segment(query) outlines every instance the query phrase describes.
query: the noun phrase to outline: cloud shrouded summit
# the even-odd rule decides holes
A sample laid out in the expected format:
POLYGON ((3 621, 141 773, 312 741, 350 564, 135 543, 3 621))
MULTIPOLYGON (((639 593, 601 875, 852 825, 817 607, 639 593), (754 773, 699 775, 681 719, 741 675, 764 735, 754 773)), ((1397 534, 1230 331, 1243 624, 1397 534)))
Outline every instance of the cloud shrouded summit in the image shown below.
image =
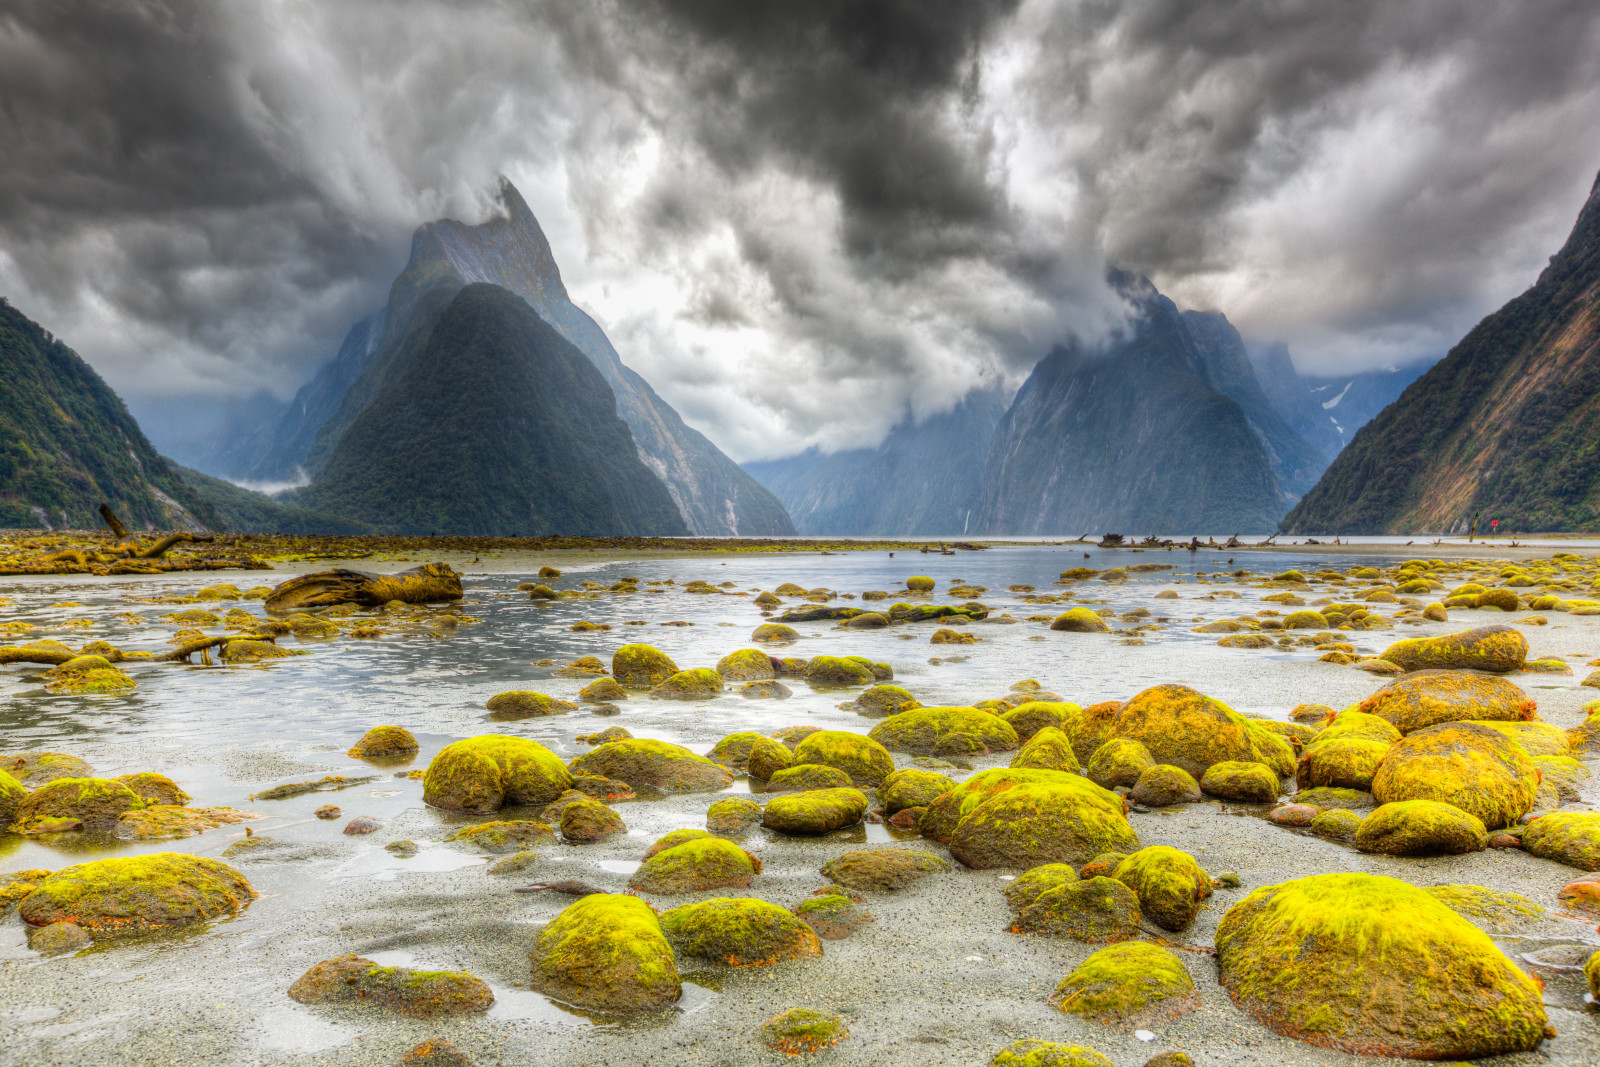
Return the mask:
POLYGON ((613 4, 371 3, 12 0, 0 22, 0 293, 63 336, 132 401, 290 392, 332 353, 351 322, 380 305, 418 223, 442 216, 481 219, 500 173, 516 181, 545 227, 574 299, 595 314, 624 357, 688 418, 740 459, 873 444, 901 417, 946 409, 974 386, 1016 382, 1065 333, 1098 336, 1120 313, 1101 281, 1106 263, 1145 273, 1183 306, 1221 309, 1249 338, 1287 341, 1311 366, 1359 368, 1441 353, 1474 321, 1529 284, 1565 234, 1599 164, 1591 134, 1600 118, 1600 10, 1584 2, 1240 3, 901 0, 880 3, 647 0, 613 4))

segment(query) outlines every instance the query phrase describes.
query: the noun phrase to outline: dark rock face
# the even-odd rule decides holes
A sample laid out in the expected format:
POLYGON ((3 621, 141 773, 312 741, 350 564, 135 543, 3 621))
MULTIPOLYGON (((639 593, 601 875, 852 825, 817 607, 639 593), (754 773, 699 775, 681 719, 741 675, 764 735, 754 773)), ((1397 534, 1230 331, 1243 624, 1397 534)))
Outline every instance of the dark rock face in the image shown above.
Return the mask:
POLYGON ((627 426, 616 415, 613 394, 592 364, 518 296, 498 286, 477 283, 458 290, 430 329, 402 347, 387 366, 387 383, 340 437, 316 483, 299 495, 311 507, 367 522, 382 530, 477 535, 676 535, 688 532, 664 485, 641 463, 627 426))
POLYGON ((614 412, 629 427, 641 462, 662 480, 688 528, 696 534, 762 536, 794 534, 793 526, 778 500, 690 426, 641 377, 625 365, 599 326, 569 299, 550 248, 535 218, 515 188, 503 181, 497 216, 476 227, 445 219, 421 226, 414 235, 410 262, 392 285, 387 307, 354 326, 336 358, 302 390, 274 433, 274 448, 249 476, 262 480, 292 477, 301 469, 316 475, 328 464, 347 431, 394 379, 397 356, 429 331, 440 312, 464 285, 487 282, 513 293, 590 362, 614 395, 614 412))
POLYGON ((1104 353, 1091 353, 1077 347, 1056 349, 1037 365, 996 430, 984 478, 984 494, 974 532, 1053 535, 1102 531, 1254 533, 1274 529, 1286 503, 1266 453, 1239 403, 1218 391, 1197 371, 1209 365, 1175 306, 1143 280, 1117 273, 1112 280, 1135 308, 1135 317, 1104 353))
POLYGON ((1501 531, 1560 531, 1592 528, 1597 516, 1591 502, 1600 479, 1600 453, 1591 446, 1600 431, 1600 324, 1594 311, 1600 295, 1600 184, 1598 180, 1566 243, 1530 289, 1478 324, 1445 358, 1410 385, 1395 402, 1365 426, 1283 522, 1285 532, 1401 533, 1425 530, 1465 533, 1474 514, 1501 520, 1501 531))
POLYGON ((994 389, 970 392, 954 409, 917 421, 908 418, 896 426, 876 449, 852 449, 823 455, 816 448, 786 459, 746 464, 746 470, 779 497, 801 534, 887 536, 911 535, 960 536, 970 529, 981 499, 984 464, 995 429, 1005 411, 1004 395, 994 389))
POLYGON ((0 527, 101 528, 98 506, 106 501, 130 530, 159 529, 203 530, 216 524, 216 515, 151 445, 119 397, 75 352, 0 298, 0 492, 0 527))

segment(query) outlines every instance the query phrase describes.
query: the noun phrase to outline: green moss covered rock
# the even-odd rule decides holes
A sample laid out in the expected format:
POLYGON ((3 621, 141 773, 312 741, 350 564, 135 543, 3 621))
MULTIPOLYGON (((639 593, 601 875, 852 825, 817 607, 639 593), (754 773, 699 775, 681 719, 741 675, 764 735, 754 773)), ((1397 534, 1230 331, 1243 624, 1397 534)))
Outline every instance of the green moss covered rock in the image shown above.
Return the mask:
POLYGON ((768 782, 777 772, 795 765, 794 750, 773 738, 763 738, 760 742, 753 744, 746 760, 746 771, 751 778, 768 782))
POLYGON ((1509 626, 1498 625, 1479 628, 1441 637, 1407 639, 1394 643, 1381 655, 1382 659, 1395 664, 1405 671, 1474 669, 1494 673, 1504 673, 1520 669, 1527 659, 1528 645, 1525 635, 1509 626))
POLYGON ((340 1003, 359 1003, 385 1007, 407 1017, 430 1018, 441 1015, 485 1011, 493 1004, 494 998, 489 986, 480 979, 465 972, 413 970, 409 968, 380 966, 371 960, 351 954, 315 964, 290 987, 287 995, 303 1004, 340 1003))
POLYGON ((1075 772, 1082 770, 1070 739, 1058 727, 1048 726, 1036 731, 1010 761, 1010 766, 1016 768, 1036 768, 1075 772))
POLYGON ((712 960, 730 966, 763 966, 787 960, 822 957, 821 940, 808 924, 780 906, 752 898, 715 898, 710 900, 684 905, 662 913, 659 922, 670 943, 682 954, 712 960))
POLYGON ((1212 894, 1212 879, 1189 854, 1167 846, 1151 846, 1135 852, 1122 861, 1111 876, 1134 891, 1139 900, 1141 912, 1166 930, 1177 931, 1185 929, 1193 922, 1203 901, 1212 894))
POLYGON ((776 677, 776 670, 769 655, 761 650, 753 649, 744 649, 726 655, 717 663, 716 672, 729 681, 747 681, 772 679, 776 677))
POLYGON ((346 754, 353 758, 368 759, 392 759, 411 756, 418 752, 420 746, 410 731, 398 726, 387 725, 370 728, 346 754))
POLYGON ((1359 705, 1360 711, 1377 716, 1392 724, 1403 734, 1444 722, 1493 720, 1518 722, 1533 719, 1537 706, 1519 686, 1505 678, 1445 670, 1427 670, 1414 673, 1388 683, 1359 705))
POLYGON ((895 771, 886 778, 880 787, 880 797, 887 813, 892 814, 905 809, 925 807, 936 799, 956 786, 955 782, 945 775, 936 771, 913 767, 895 771))
POLYGON ((78 757, 67 754, 44 751, 25 751, 8 756, 0 756, 0 772, 8 773, 25 787, 33 789, 60 778, 94 778, 94 770, 90 764, 78 757))
POLYGON ((508 820, 486 822, 463 827, 447 836, 446 841, 465 844, 487 853, 496 854, 512 853, 525 849, 531 844, 555 842, 554 831, 549 823, 537 820, 508 820))
POLYGON ((1281 788, 1279 779, 1272 769, 1260 763, 1235 761, 1226 761, 1211 765, 1198 783, 1204 793, 1227 800, 1248 803, 1273 803, 1279 798, 1281 788))
POLYGON ((805 1008, 792 1008, 766 1021, 760 1029, 760 1038, 763 1044, 774 1051, 793 1056, 808 1054, 836 1045, 849 1037, 850 1033, 839 1015, 805 1008))
POLYGON ((745 771, 751 750, 757 745, 763 742, 777 744, 761 733, 746 731, 728 735, 719 740, 707 755, 710 760, 738 771, 745 771))
POLYGON ((1330 787, 1369 791, 1378 768, 1392 747, 1387 743, 1351 737, 1335 737, 1328 740, 1319 740, 1306 747, 1297 763, 1296 778, 1301 788, 1330 787))
POLYGON ((4 771, 0 771, 0 834, 15 821, 17 813, 28 792, 14 777, 4 771))
POLYGON ((1149 943, 1136 941, 1111 945, 1092 954, 1062 980, 1051 999, 1065 1013, 1082 1016, 1105 1025, 1132 1028, 1148 1027, 1199 1008, 1200 996, 1180 959, 1168 950, 1149 943))
POLYGON ((1221 982, 1241 1009, 1276 1033, 1327 1048, 1364 1055, 1440 1059, 1476 1058, 1536 1049, 1545 1036, 1546 1018, 1539 986, 1512 964, 1483 932, 1429 894, 1397 879, 1363 874, 1325 874, 1253 890, 1223 917, 1215 938, 1221 982))
POLYGON ((733 776, 728 769, 677 745, 653 739, 635 738, 604 744, 574 759, 570 766, 573 773, 593 774, 628 782, 635 790, 646 789, 675 794, 718 791, 732 784, 733 776))
POLYGON ((1140 742, 1122 738, 1112 738, 1097 748, 1089 760, 1086 770, 1089 778, 1104 788, 1132 787, 1144 771, 1156 765, 1148 749, 1140 742))
POLYGON ((695 668, 675 673, 650 690, 650 696, 655 699, 700 700, 711 698, 721 693, 724 688, 723 676, 711 668, 695 668))
POLYGON ((1362 820, 1355 836, 1355 845, 1363 851, 1406 856, 1451 855, 1483 850, 1487 845, 1487 833, 1481 819, 1450 804, 1427 800, 1410 800, 1382 804, 1362 820))
POLYGON ((1039 785, 1083 792, 1105 806, 1125 815, 1127 806, 1120 796, 1096 785, 1082 776, 1060 771, 1028 768, 996 768, 974 774, 929 805, 918 827, 922 835, 943 844, 949 843, 960 820, 982 805, 1005 791, 1021 785, 1039 785))
POLYGON ((921 705, 910 692, 902 687, 890 684, 881 684, 873 686, 857 696, 855 700, 848 706, 860 714, 870 717, 879 718, 921 707, 921 705))
POLYGON ((769 643, 780 644, 793 642, 799 640, 799 634, 792 627, 782 623, 764 623, 756 627, 751 635, 751 640, 760 643, 769 643))
POLYGON ((1164 807, 1176 804, 1199 802, 1202 798, 1201 788, 1193 775, 1179 767, 1163 764, 1158 764, 1143 770, 1127 796, 1130 802, 1151 807, 1164 807))
MULTIPOLYGON (((1077 705, 1054 701, 1027 698, 1024 702, 1001 714, 1001 718, 1014 729, 1020 741, 1026 741, 1042 729, 1049 727, 1065 730, 1065 724, 1069 715, 1081 714, 1082 708, 1077 705)), ((1016 693, 1011 697, 1016 700, 1016 693)))
POLYGON ((488 700, 485 705, 491 713, 491 718, 501 721, 510 721, 520 719, 564 714, 579 709, 577 704, 531 691, 508 691, 496 695, 488 700))
POLYGON ((1221 702, 1182 685, 1166 684, 1141 691, 1124 705, 1111 726, 1111 735, 1142 743, 1156 762, 1174 765, 1195 776, 1202 776, 1211 765, 1222 762, 1260 762, 1286 778, 1294 772, 1293 747, 1282 737, 1233 711, 1221 702))
POLYGON ((1110 628, 1102 618, 1091 609, 1084 607, 1070 609, 1060 614, 1051 622, 1050 627, 1053 631, 1084 633, 1099 633, 1108 632, 1110 628))
POLYGON ((1342 808, 1334 808, 1317 813, 1310 822, 1309 829, 1319 836, 1337 840, 1350 840, 1354 839, 1363 820, 1355 811, 1342 808))
POLYGON ((991 1059, 991 1067, 1115 1067, 1113 1061, 1097 1051, 1085 1046, 1052 1042, 1036 1039, 1025 1039, 1016 1041, 1002 1049, 991 1059))
POLYGON ((1514 741, 1532 757, 1569 757, 1571 749, 1566 732, 1549 723, 1537 721, 1489 721, 1471 720, 1477 724, 1489 728, 1514 741))
POLYGON ((45 674, 45 688, 52 692, 63 694, 113 694, 124 693, 135 688, 136 684, 132 677, 113 665, 104 657, 96 655, 79 655, 52 668, 45 674))
POLYGON ((817 656, 808 661, 805 672, 805 677, 808 683, 817 688, 839 688, 872 685, 877 679, 870 665, 861 659, 853 657, 817 656))
POLYGON ((875 917, 863 907, 860 900, 838 887, 830 887, 807 897, 793 909, 794 914, 813 929, 822 940, 843 940, 865 925, 875 921, 875 917))
POLYGON ((794 836, 819 836, 857 824, 866 816, 867 796, 854 788, 832 788, 779 795, 772 798, 763 809, 762 825, 777 832, 794 836))
POLYGON ((678 672, 679 668, 668 656, 651 646, 644 644, 627 644, 617 649, 612 658, 612 674, 616 681, 628 689, 650 690, 678 672))
POLYGON ((721 834, 738 834, 761 822, 762 809, 755 801, 742 797, 731 797, 713 802, 707 809, 706 826, 708 831, 721 834))
POLYGON ((893 758, 884 746, 871 737, 849 732, 822 730, 808 735, 793 749, 796 763, 820 764, 843 770, 857 787, 878 787, 895 768, 893 758))
POLYGON ((120 934, 135 934, 232 915, 246 908, 258 895, 240 872, 218 860, 177 853, 157 853, 128 857, 115 857, 66 867, 44 878, 17 908, 22 919, 33 927, 72 921, 98 938, 120 934))
POLYGON ((460 812, 488 815, 506 804, 544 806, 573 786, 572 775, 557 756, 538 742, 513 736, 488 734, 455 742, 442 749, 431 761, 424 775, 424 800, 428 805, 460 812))
POLYGON ((1533 855, 1587 871, 1600 871, 1600 813, 1589 811, 1555 812, 1541 816, 1528 824, 1522 836, 1523 849, 1533 855))
POLYGON ((671 894, 730 888, 747 889, 760 869, 759 861, 746 851, 723 839, 708 837, 688 840, 651 855, 635 872, 630 881, 630 888, 648 893, 671 894))
POLYGON ((1371 791, 1380 805, 1403 800, 1435 800, 1451 804, 1477 817, 1489 830, 1511 825, 1532 808, 1538 790, 1537 770, 1521 747, 1494 730, 1469 723, 1445 723, 1413 731, 1390 748, 1374 776, 1371 791))
MULTIPOLYGON (((1136 894, 1124 884, 1104 875, 1091 876, 1076 881, 1065 879, 1064 875, 1038 891, 1013 901, 1014 920, 1011 929, 1015 932, 1060 937, 1094 945, 1130 940, 1140 932, 1140 910, 1136 894)), ((1052 869, 1065 865, 1047 865, 1052 869)))
POLYGON ((1039 779, 996 791, 985 798, 976 793, 963 794, 960 787, 929 808, 923 824, 951 798, 962 808, 968 800, 975 802, 956 824, 948 843, 952 855, 970 869, 1027 868, 1050 862, 1082 863, 1104 851, 1131 851, 1138 847, 1138 838, 1125 818, 1123 801, 1078 775, 1046 771, 1010 771, 1009 774, 1059 775, 1059 780, 1039 779))
POLYGON ((853 784, 848 774, 834 767, 808 763, 794 765, 772 773, 771 777, 766 781, 765 793, 793 792, 826 789, 847 788, 853 784))
POLYGON ((884 892, 904 889, 930 874, 949 871, 949 864, 938 856, 924 851, 909 849, 880 848, 846 852, 822 865, 822 873, 836 883, 853 889, 884 892))
POLYGON ((181 806, 189 803, 192 798, 167 776, 153 772, 138 772, 133 774, 120 776, 114 780, 125 785, 149 805, 170 805, 181 806))
POLYGON ((531 950, 532 986, 546 996, 582 1008, 609 1012, 654 1011, 669 1007, 681 997, 681 987, 672 950, 651 907, 637 897, 612 894, 595 894, 578 899, 543 928, 531 950))
POLYGON ((1333 716, 1313 737, 1310 744, 1347 739, 1373 741, 1388 746, 1399 740, 1402 734, 1392 723, 1376 715, 1349 708, 1333 716))
POLYGON ((563 804, 569 795, 565 794, 555 803, 562 804, 558 823, 563 839, 571 843, 583 844, 598 841, 617 834, 626 832, 627 828, 622 816, 613 808, 581 792, 578 792, 563 804))
POLYGON ((1018 738, 1013 728, 997 715, 971 707, 942 707, 918 708, 893 715, 874 726, 869 736, 889 750, 906 752, 915 755, 978 755, 1015 750, 1018 746, 1018 738))
POLYGON ((20 800, 14 818, 15 825, 24 833, 61 826, 49 820, 65 820, 78 823, 77 828, 89 830, 110 830, 124 812, 144 808, 147 802, 125 784, 117 780, 94 778, 61 778, 48 782, 20 800))

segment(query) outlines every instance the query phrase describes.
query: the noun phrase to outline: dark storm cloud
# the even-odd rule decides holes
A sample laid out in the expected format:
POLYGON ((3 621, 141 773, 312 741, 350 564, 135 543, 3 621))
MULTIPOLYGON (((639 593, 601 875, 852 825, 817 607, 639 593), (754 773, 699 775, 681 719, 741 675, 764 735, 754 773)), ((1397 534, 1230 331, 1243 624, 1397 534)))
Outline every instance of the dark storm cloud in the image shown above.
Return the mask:
POLYGON ((573 291, 597 313, 622 352, 681 410, 739 456, 870 442, 899 416, 947 407, 974 385, 1018 378, 1065 332, 1095 336, 1118 312, 1099 280, 1106 261, 1147 273, 1182 304, 1220 308, 1256 339, 1284 339, 1319 367, 1438 354, 1474 320, 1527 284, 1566 231, 1600 161, 1600 7, 1570 0, 1303 3, 1160 0, 794 0, 635 0, 591 3, 125 0, 9 0, 0 18, 0 290, 80 349, 124 392, 247 394, 263 386, 285 394, 331 352, 348 323, 380 303, 416 223, 445 214, 472 218, 499 172, 515 177, 540 213, 573 291))

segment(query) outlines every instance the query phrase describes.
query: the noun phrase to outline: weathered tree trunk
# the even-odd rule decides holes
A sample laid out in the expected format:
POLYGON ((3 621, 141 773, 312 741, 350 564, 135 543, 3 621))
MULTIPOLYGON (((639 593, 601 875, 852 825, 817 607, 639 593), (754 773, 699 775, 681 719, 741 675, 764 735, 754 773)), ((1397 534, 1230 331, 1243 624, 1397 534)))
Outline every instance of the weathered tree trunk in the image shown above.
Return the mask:
POLYGON ((147 547, 132 553, 136 559, 159 559, 177 543, 207 543, 215 541, 215 535, 210 533, 200 534, 180 532, 169 534, 147 547))
POLYGON ((185 642, 171 651, 152 657, 153 661, 164 662, 186 661, 197 652, 205 652, 214 647, 221 647, 236 641, 257 641, 275 644, 276 634, 247 633, 243 634, 201 638, 185 642))
POLYGON ((463 596, 460 576, 447 564, 434 562, 394 574, 377 574, 346 569, 338 569, 299 576, 278 585, 264 603, 266 610, 273 613, 284 613, 348 603, 371 607, 397 600, 410 603, 423 603, 456 600, 463 596))
POLYGON ((126 528, 106 503, 102 503, 99 507, 99 513, 106 524, 118 542, 128 540, 129 534, 126 528))
POLYGON ((55 666, 64 663, 78 655, 77 653, 26 647, 6 646, 0 648, 0 665, 15 663, 37 663, 55 666))

